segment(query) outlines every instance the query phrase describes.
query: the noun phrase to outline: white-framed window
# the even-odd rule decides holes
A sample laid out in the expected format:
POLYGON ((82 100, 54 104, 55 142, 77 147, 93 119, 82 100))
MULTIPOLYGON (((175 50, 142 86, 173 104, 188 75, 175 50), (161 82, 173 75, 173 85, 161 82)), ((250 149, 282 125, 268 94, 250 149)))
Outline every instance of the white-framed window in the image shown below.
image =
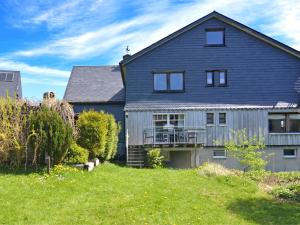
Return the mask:
POLYGON ((184 126, 184 114, 176 113, 171 113, 169 114, 153 114, 153 126, 156 128, 166 128, 170 127, 179 128, 183 128, 184 126))
POLYGON ((217 150, 213 150, 213 158, 218 159, 226 159, 227 157, 226 150, 219 149, 217 150))
POLYGON ((214 113, 206 113, 206 124, 209 125, 214 125, 214 113))
POLYGON ((220 113, 219 114, 219 125, 226 125, 227 123, 226 113, 222 112, 220 113))
POLYGON ((289 148, 288 149, 284 149, 283 152, 283 157, 286 158, 296 158, 297 156, 297 149, 289 148))

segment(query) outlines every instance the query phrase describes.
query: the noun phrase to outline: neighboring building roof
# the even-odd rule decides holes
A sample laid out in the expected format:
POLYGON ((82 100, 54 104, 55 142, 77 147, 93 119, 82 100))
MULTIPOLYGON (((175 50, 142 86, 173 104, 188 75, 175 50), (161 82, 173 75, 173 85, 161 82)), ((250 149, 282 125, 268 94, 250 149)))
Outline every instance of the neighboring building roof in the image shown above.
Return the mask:
POLYGON ((0 70, 0 97, 5 97, 7 96, 7 92, 10 97, 14 97, 16 94, 18 98, 22 98, 22 94, 21 79, 20 72, 18 71, 0 70))
POLYGON ((238 22, 219 13, 215 11, 213 11, 213 12, 203 17, 184 27, 177 31, 158 41, 151 45, 136 53, 131 56, 128 56, 121 61, 121 63, 125 65, 130 62, 150 51, 171 40, 193 28, 205 22, 210 19, 215 18, 236 28, 243 31, 248 34, 253 36, 259 39, 288 53, 300 59, 300 52, 282 43, 263 34, 245 25, 238 22))
POLYGON ((123 84, 120 70, 118 65, 111 66, 74 66, 71 73, 65 93, 64 98, 66 101, 76 103, 90 103, 121 102, 125 101, 125 96, 123 84))
POLYGON ((135 102, 133 103, 127 103, 125 106, 125 111, 148 111, 175 110, 199 110, 222 109, 294 109, 298 108, 298 105, 293 103, 285 103, 279 102, 275 105, 274 106, 268 105, 261 105, 239 104, 221 104, 199 103, 169 103, 163 102, 159 103, 155 102, 135 102))

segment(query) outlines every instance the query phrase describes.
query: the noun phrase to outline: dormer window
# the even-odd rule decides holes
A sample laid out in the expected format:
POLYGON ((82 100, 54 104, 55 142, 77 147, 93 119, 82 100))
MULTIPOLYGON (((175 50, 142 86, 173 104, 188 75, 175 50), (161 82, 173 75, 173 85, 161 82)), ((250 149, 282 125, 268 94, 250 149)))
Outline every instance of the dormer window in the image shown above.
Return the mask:
POLYGON ((167 72, 163 73, 154 73, 154 91, 157 92, 183 92, 184 90, 184 77, 182 72, 167 72))
POLYGON ((225 40, 224 29, 206 29, 206 46, 224 46, 225 44, 225 40))

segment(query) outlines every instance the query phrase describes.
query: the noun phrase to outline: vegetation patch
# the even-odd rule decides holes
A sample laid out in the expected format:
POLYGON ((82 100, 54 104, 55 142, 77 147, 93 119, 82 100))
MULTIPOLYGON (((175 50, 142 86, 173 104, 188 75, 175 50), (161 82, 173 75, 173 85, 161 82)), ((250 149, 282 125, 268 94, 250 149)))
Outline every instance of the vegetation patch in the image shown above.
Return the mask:
POLYGON ((160 169, 156 170, 121 167, 109 163, 105 163, 100 167, 95 168, 93 174, 58 165, 50 175, 37 173, 25 174, 19 173, 0 173, 0 194, 1 198, 0 205, 1 210, 0 217, 0 224, 20 225, 25 224, 35 225, 46 224, 138 224, 147 224, 151 225, 164 224, 219 224, 246 225, 269 224, 284 225, 288 224, 295 225, 300 223, 300 204, 288 201, 277 201, 270 195, 258 188, 256 183, 242 176, 199 176, 198 171, 194 169, 188 170, 160 169))

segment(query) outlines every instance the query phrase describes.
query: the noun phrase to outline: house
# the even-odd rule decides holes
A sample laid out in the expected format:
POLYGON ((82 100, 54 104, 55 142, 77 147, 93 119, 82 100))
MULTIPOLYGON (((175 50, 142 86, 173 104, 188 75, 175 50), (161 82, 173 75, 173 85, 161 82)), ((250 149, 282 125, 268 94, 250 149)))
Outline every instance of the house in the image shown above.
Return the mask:
POLYGON ((116 121, 121 123, 122 127, 119 139, 118 155, 120 156, 125 155, 125 138, 124 131, 125 133, 124 123, 124 102, 125 98, 124 88, 121 76, 120 69, 118 65, 112 66, 74 66, 72 70, 64 96, 64 100, 68 101, 72 106, 73 104, 74 112, 77 114, 83 111, 92 109, 96 111, 103 111, 114 115, 116 121))
POLYGON ((6 97, 7 95, 11 97, 23 98, 22 97, 22 92, 21 79, 20 72, 18 71, 12 71, 4 70, 0 70, 0 97, 6 97))
POLYGON ((247 134, 251 137, 255 135, 264 140, 267 147, 264 151, 275 154, 270 159, 267 169, 277 171, 300 170, 300 123, 299 104, 300 96, 298 92, 300 73, 300 52, 219 13, 215 11, 177 31, 133 55, 124 57, 120 64, 126 89, 125 119, 127 138, 127 164, 134 166, 143 166, 145 152, 154 147, 160 147, 168 160, 171 166, 182 168, 198 166, 207 161, 221 163, 228 167, 243 168, 237 161, 227 156, 223 146, 225 141, 229 139, 231 130, 247 129, 247 134))
POLYGON ((106 106, 106 110, 125 117, 124 137, 126 150, 127 165, 141 167, 145 165, 145 154, 150 149, 159 147, 165 155, 169 165, 178 168, 196 167, 208 161, 222 164, 228 167, 244 169, 238 161, 228 156, 224 148, 225 141, 231 139, 231 131, 245 129, 249 137, 257 136, 266 143, 266 153, 273 154, 266 169, 277 171, 300 170, 300 116, 299 112, 300 52, 219 13, 214 11, 133 55, 125 55, 119 65, 121 70, 114 74, 120 85, 115 92, 122 93, 122 101, 116 106, 111 104, 111 100, 112 74, 102 68, 77 67, 73 69, 66 93, 65 98, 73 104, 78 113, 85 107, 97 107, 101 109, 106 106), (107 83, 102 79, 108 79, 107 83))

